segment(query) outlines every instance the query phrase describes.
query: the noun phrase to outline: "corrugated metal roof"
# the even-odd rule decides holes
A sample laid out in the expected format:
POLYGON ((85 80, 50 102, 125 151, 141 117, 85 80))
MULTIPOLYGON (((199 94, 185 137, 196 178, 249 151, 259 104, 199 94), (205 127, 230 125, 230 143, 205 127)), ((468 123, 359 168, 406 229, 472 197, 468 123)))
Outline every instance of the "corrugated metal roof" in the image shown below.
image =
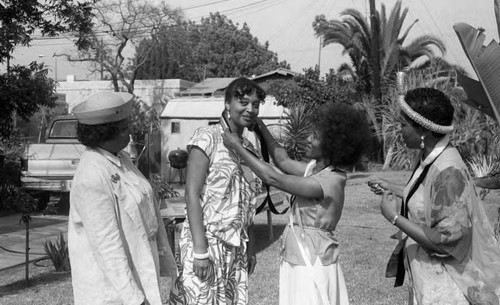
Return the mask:
POLYGON ((278 69, 273 70, 263 74, 253 77, 252 80, 254 80, 266 77, 274 74, 278 74, 286 76, 289 75, 295 76, 299 74, 293 71, 286 69, 282 68, 278 68, 278 69))
MULTIPOLYGON (((161 119, 170 119, 174 118, 185 119, 218 119, 224 109, 224 97, 181 97, 179 98, 169 100, 161 115, 161 119)), ((284 106, 276 106, 277 102, 273 96, 267 96, 264 104, 260 106, 259 113, 259 117, 270 119, 278 119, 284 116, 284 106)))
POLYGON ((208 78, 194 85, 186 90, 179 92, 179 96, 200 95, 210 95, 217 91, 224 90, 232 81, 237 78, 208 78))

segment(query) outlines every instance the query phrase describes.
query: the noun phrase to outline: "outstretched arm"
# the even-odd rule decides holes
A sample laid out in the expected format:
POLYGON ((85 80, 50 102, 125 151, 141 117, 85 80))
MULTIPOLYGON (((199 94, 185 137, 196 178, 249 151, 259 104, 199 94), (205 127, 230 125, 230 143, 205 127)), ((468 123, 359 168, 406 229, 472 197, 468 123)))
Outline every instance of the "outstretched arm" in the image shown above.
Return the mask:
POLYGON ((385 191, 389 191, 393 194, 400 198, 403 198, 404 190, 405 186, 404 184, 400 184, 375 176, 371 177, 368 182, 368 186, 370 187, 371 191, 378 195, 382 195, 385 191))
POLYGON ((284 172, 290 174, 298 176, 302 176, 304 174, 306 165, 302 162, 297 161, 290 158, 285 148, 282 147, 274 138, 269 131, 267 127, 259 117, 257 120, 257 125, 261 135, 267 146, 270 154, 276 166, 284 172))
POLYGON ((473 178, 476 185, 477 186, 482 188, 491 189, 500 189, 500 180, 498 177, 492 176, 488 176, 486 177, 479 177, 473 178))
MULTIPOLYGON (((278 172, 269 164, 260 160, 253 154, 243 147, 237 134, 233 134, 226 130, 222 136, 225 146, 237 153, 260 179, 267 184, 294 195, 310 198, 323 198, 323 191, 320 184, 316 180, 309 177, 298 176, 289 174, 282 174, 278 172)), ((304 169, 306 166, 304 163, 304 169)))

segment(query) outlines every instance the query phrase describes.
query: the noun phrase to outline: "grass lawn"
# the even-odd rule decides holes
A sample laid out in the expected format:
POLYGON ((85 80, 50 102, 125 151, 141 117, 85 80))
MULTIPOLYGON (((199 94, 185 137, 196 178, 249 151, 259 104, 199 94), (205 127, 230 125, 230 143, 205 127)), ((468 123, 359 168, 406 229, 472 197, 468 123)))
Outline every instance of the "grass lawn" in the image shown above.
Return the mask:
MULTIPOLYGON (((393 289, 393 279, 384 278, 385 264, 396 242, 389 236, 397 230, 380 215, 378 205, 380 198, 370 192, 366 184, 369 176, 376 173, 360 173, 352 173, 346 189, 346 200, 342 218, 337 229, 337 235, 340 241, 340 261, 347 284, 350 302, 355 305, 398 304, 407 304, 408 287, 404 286, 393 289)), ((0 305, 44 304, 73 304, 70 273, 59 274, 52 272, 52 266, 39 267, 31 265, 31 286, 25 289, 24 268, 20 267, 0 272, 0 305)), ((250 305, 278 305, 278 295, 279 262, 278 258, 279 238, 288 220, 287 215, 273 216, 274 241, 268 241, 267 222, 266 215, 263 213, 256 216, 257 250, 258 265, 250 280, 250 305)), ((485 199, 485 205, 492 222, 496 222, 499 194, 492 191, 485 199)), ((410 172, 379 172, 375 174, 394 180, 405 181, 409 178, 410 172)), ((170 284, 168 280, 162 279, 164 300, 168 298, 170 284)))

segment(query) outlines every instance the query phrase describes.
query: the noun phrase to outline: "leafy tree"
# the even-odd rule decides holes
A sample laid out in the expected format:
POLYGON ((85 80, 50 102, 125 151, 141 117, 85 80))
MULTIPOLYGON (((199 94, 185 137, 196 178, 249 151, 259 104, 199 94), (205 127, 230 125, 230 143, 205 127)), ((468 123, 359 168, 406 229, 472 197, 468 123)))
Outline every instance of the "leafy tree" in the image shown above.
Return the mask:
MULTIPOLYGON (((404 44, 408 34, 417 21, 417 19, 403 31, 403 25, 408 12, 408 8, 402 9, 402 1, 397 1, 389 16, 386 15, 385 5, 381 4, 381 10, 376 12, 376 19, 379 26, 379 47, 380 65, 379 69, 382 87, 387 89, 387 84, 394 81, 395 72, 410 67, 418 59, 424 57, 427 61, 435 59, 439 53, 443 54, 446 50, 445 43, 433 35, 424 35, 416 38, 408 44, 404 44)), ((316 16, 313 27, 317 36, 322 37, 324 46, 334 43, 342 45, 344 49, 343 53, 350 57, 353 68, 351 75, 356 82, 359 90, 365 93, 373 93, 372 78, 374 59, 372 53, 374 35, 371 31, 369 19, 356 9, 347 9, 341 13, 343 20, 326 20, 324 15, 316 16)), ((344 64, 342 68, 342 73, 350 73, 344 64)))
POLYGON ((83 61, 92 63, 89 69, 92 73, 99 72, 104 76, 104 74, 111 79, 115 91, 121 91, 121 85, 125 86, 128 93, 133 93, 138 71, 145 63, 153 49, 158 45, 160 31, 163 27, 168 26, 180 18, 182 12, 178 9, 172 9, 162 1, 157 6, 146 2, 130 0, 106 0, 98 3, 94 8, 95 12, 94 25, 91 32, 79 37, 88 39, 87 47, 80 50, 76 56, 72 54, 63 54, 70 61, 83 61), (143 48, 137 48, 145 38, 149 40, 148 44, 142 44, 143 48), (132 55, 135 50, 135 57, 132 55))
POLYGON ((28 121, 32 115, 38 111, 41 106, 53 107, 55 98, 53 94, 55 89, 55 81, 47 76, 48 72, 44 65, 34 62, 27 66, 22 66, 18 65, 11 67, 9 73, 0 74, 0 93, 3 97, 3 101, 0 104, 0 137, 5 139, 9 138, 14 127, 13 122, 13 114, 22 119, 28 121))
MULTIPOLYGON (((250 33, 250 29, 245 22, 241 28, 225 16, 218 13, 212 13, 209 17, 203 18, 199 24, 191 22, 178 22, 175 26, 163 27, 165 33, 159 37, 160 43, 148 58, 149 62, 140 73, 141 78, 155 78, 159 76, 165 76, 179 78, 184 77, 190 80, 197 81, 210 77, 233 77, 258 75, 280 67, 290 69, 286 61, 279 62, 277 54, 269 50, 269 43, 262 44, 250 33)), ((149 46, 150 42, 143 45, 149 46)))
POLYGON ((2 102, 0 106, 0 138, 4 140, 9 138, 13 129, 14 119, 15 114, 26 121, 42 106, 52 106, 54 101, 52 94, 55 88, 54 81, 47 78, 47 72, 44 66, 34 63, 27 66, 20 66, 10 67, 10 61, 13 52, 17 46, 29 46, 34 34, 39 32, 43 36, 51 37, 66 33, 80 33, 81 37, 75 42, 78 48, 85 47, 87 43, 86 34, 91 24, 91 8, 94 1, 62 0, 49 0, 45 1, 29 0, 18 1, 14 0, 5 0, 0 3, 0 63, 7 63, 7 72, 0 75, 0 92, 2 96, 2 102))
POLYGON ((324 79, 320 79, 320 74, 319 67, 317 66, 313 68, 304 69, 304 74, 300 74, 295 77, 295 82, 286 83, 279 87, 274 87, 270 93, 274 95, 279 104, 288 107, 294 107, 300 105, 304 105, 306 110, 311 110, 322 104, 329 102, 338 102, 351 104, 355 102, 358 98, 351 83, 345 81, 335 74, 335 71, 331 70, 326 74, 324 79))
POLYGON ((325 103, 334 102, 352 104, 356 102, 359 98, 353 87, 352 82, 346 82, 341 78, 332 70, 326 74, 324 79, 320 79, 320 75, 319 66, 313 68, 305 69, 304 74, 300 74, 295 77, 295 82, 280 82, 276 81, 277 86, 270 86, 269 94, 274 95, 279 104, 288 108, 288 114, 284 129, 284 137, 281 141, 286 149, 289 156, 294 159, 300 160, 302 159, 309 144, 307 138, 310 134, 310 115, 315 108, 325 103))
POLYGON ((19 45, 28 46, 32 40, 32 36, 38 29, 43 36, 51 37, 66 33, 81 33, 80 37, 76 42, 77 47, 81 48, 86 46, 87 40, 85 35, 91 26, 92 6, 96 0, 83 1, 67 0, 49 0, 45 1, 31 0, 5 0, 0 3, 0 62, 10 59, 12 51, 19 45))
POLYGON ((150 39, 146 39, 141 42, 137 49, 136 54, 143 54, 145 49, 152 49, 143 65, 138 70, 137 79, 162 79, 177 78, 189 80, 199 80, 191 46, 192 44, 187 38, 189 35, 189 28, 193 22, 188 22, 179 16, 175 23, 167 26, 163 26, 159 32, 158 41, 156 42, 150 39))

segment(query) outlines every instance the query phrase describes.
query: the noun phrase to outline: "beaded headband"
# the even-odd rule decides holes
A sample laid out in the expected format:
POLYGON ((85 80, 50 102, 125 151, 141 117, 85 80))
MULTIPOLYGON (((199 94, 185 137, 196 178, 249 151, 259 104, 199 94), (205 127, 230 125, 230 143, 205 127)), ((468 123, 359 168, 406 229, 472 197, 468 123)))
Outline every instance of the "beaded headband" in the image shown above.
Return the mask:
POLYGON ((454 128, 454 125, 446 126, 440 125, 433 122, 427 119, 420 114, 413 110, 406 102, 403 95, 399 95, 398 102, 403 112, 411 119, 418 124, 427 129, 434 132, 441 134, 447 134, 452 132, 454 128))

